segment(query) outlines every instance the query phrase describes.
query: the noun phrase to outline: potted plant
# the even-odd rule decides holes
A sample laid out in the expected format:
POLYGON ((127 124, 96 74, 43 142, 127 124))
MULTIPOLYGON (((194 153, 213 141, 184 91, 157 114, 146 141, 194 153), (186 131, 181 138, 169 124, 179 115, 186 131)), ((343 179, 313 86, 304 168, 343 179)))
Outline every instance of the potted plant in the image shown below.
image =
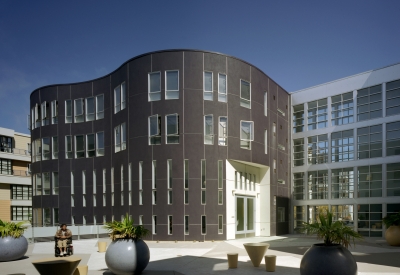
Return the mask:
POLYGON ((23 234, 26 229, 25 225, 23 227, 24 222, 15 223, 13 222, 7 222, 0 220, 0 248, 1 246, 0 253, 0 261, 10 261, 19 259, 23 257, 27 251, 28 247, 28 243, 26 239, 23 234))
POLYGON ((142 226, 135 226, 132 219, 126 214, 125 218, 121 221, 117 221, 107 222, 104 227, 105 229, 109 231, 112 242, 107 249, 105 257, 106 264, 112 273, 120 275, 139 274, 146 268, 150 258, 150 252, 148 246, 141 238, 145 237, 150 234, 150 231, 142 226))
POLYGON ((333 216, 331 212, 327 211, 325 216, 321 211, 319 214, 319 221, 312 223, 304 223, 303 231, 305 231, 309 234, 316 234, 318 239, 323 239, 323 243, 314 244, 313 246, 306 251, 301 261, 300 270, 300 274, 305 275, 323 274, 328 275, 335 275, 339 274, 344 275, 357 275, 357 264, 354 258, 347 248, 358 239, 362 239, 362 236, 351 228, 347 226, 341 221, 333 221, 333 216))
POLYGON ((400 246, 400 212, 395 214, 390 214, 383 218, 383 220, 382 220, 385 225, 387 229, 386 228, 385 238, 389 245, 394 246, 400 246))

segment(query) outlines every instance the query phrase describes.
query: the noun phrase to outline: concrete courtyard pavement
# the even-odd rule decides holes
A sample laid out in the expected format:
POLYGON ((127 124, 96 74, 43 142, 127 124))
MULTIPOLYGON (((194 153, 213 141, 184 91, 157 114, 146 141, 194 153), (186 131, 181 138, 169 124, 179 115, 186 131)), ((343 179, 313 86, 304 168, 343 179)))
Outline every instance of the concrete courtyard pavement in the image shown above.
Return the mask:
MULTIPOLYGON (((258 268, 253 266, 243 246, 247 242, 267 242, 271 245, 266 255, 277 255, 277 265, 275 274, 300 274, 299 269, 301 258, 305 251, 314 243, 318 242, 315 238, 301 235, 288 235, 276 237, 258 237, 234 240, 213 242, 164 242, 146 241, 150 249, 151 258, 148 266, 142 274, 147 275, 166 275, 173 274, 177 275, 236 274, 266 274, 264 260, 258 268), (239 253, 238 269, 228 269, 226 253, 239 253)), ((357 260, 359 275, 374 275, 380 274, 389 275, 400 274, 400 247, 391 247, 382 239, 375 239, 369 238, 363 242, 359 242, 350 250, 357 260)), ((41 243, 29 244, 29 248, 25 258, 16 261, 0 263, 0 274, 15 275, 39 275, 31 263, 34 260, 47 257, 54 257, 54 242, 41 243)), ((97 252, 97 239, 89 239, 87 240, 77 240, 73 242, 75 252, 74 256, 82 258, 81 264, 87 264, 89 268, 89 275, 110 275, 104 260, 105 254, 97 252)), ((98 239, 109 243, 110 239, 98 239)))

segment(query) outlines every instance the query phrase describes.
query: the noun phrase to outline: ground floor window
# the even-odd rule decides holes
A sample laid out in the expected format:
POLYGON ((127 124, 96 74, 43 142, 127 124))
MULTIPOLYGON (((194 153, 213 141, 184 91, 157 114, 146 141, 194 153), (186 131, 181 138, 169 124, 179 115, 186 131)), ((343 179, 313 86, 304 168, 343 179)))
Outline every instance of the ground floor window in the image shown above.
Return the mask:
POLYGON ((32 207, 26 206, 12 206, 11 210, 11 214, 12 220, 17 221, 28 221, 32 220, 32 207))

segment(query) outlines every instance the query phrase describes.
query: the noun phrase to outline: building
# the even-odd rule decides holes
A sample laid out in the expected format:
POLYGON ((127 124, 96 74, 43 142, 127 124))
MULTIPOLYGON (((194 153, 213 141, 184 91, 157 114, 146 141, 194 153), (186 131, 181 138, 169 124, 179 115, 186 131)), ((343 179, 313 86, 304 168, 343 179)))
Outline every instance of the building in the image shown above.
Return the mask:
POLYGON ((14 130, 0 127, 0 219, 4 221, 27 221, 32 219, 32 190, 30 174, 31 150, 30 136, 25 134, 14 132, 14 130))
POLYGON ((382 237, 385 230, 381 220, 387 214, 400 211, 400 64, 394 65, 348 77, 295 92, 291 94, 292 114, 292 177, 293 233, 302 226, 302 222, 315 220, 319 210, 330 209, 334 214, 334 219, 344 221, 364 236, 373 237, 382 237))
POLYGON ((109 75, 88 82, 46 86, 33 91, 30 98, 31 116, 30 120, 33 149, 32 166, 34 223, 39 226, 62 223, 73 224, 98 224, 115 219, 120 219, 127 213, 138 223, 150 229, 154 240, 221 240, 252 236, 268 236, 289 233, 289 209, 291 162, 289 155, 290 127, 290 96, 286 91, 255 66, 237 58, 218 53, 194 50, 168 50, 144 54, 131 59, 109 75))

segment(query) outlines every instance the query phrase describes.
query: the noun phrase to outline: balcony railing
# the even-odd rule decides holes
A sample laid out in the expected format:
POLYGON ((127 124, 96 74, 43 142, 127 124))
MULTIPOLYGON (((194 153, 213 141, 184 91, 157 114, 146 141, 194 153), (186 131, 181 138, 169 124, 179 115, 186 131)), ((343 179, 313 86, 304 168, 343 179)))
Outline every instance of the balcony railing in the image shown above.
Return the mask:
POLYGON ((19 155, 31 156, 31 151, 29 150, 14 148, 4 147, 0 147, 0 152, 9 153, 19 155))

